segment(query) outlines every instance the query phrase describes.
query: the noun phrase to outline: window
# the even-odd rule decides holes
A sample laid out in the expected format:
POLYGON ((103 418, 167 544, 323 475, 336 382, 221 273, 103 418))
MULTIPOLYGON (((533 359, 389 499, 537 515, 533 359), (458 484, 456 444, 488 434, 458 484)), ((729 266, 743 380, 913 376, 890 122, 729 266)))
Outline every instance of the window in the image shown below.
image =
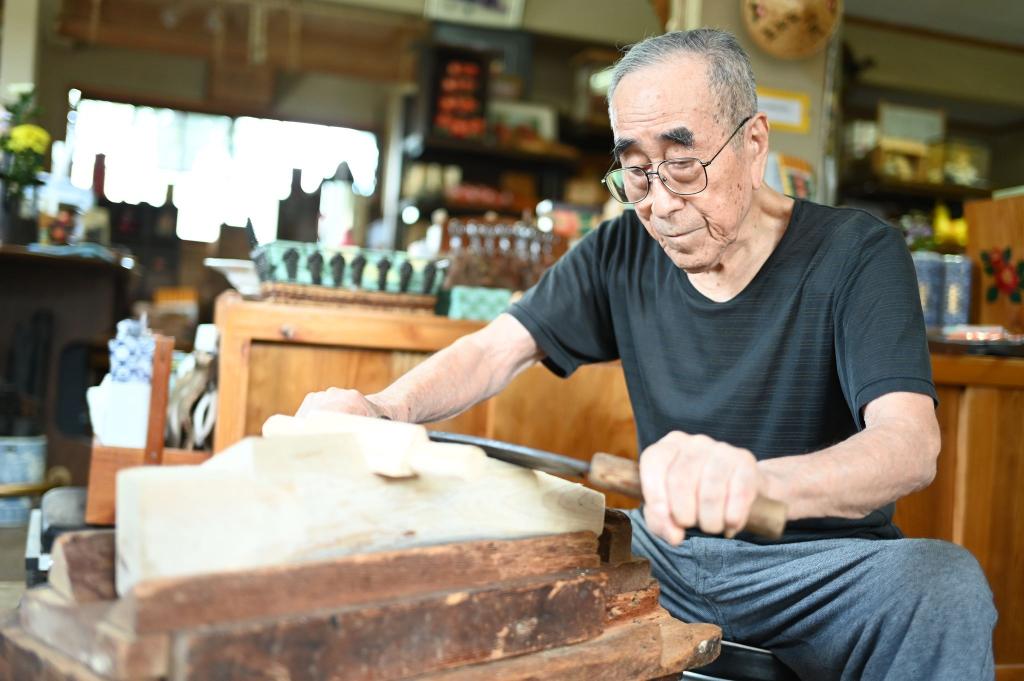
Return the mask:
MULTIPOLYGON (((72 91, 67 140, 71 148, 71 183, 84 190, 92 187, 96 154, 105 154, 104 194, 112 202, 165 204, 168 186, 173 186, 173 202, 178 211, 177 234, 180 239, 211 242, 217 239, 221 223, 240 226, 250 219, 260 242, 273 240, 277 232, 279 202, 291 193, 292 169, 300 169, 302 190, 313 193, 323 181, 333 178, 341 163, 349 165, 354 193, 369 197, 375 190, 379 153, 376 136, 368 132, 331 126, 246 117, 219 116, 79 98, 72 91)), ((324 241, 335 242, 348 225, 335 207, 322 211, 321 235, 324 241)), ((335 191, 322 191, 321 202, 335 198, 335 191)))

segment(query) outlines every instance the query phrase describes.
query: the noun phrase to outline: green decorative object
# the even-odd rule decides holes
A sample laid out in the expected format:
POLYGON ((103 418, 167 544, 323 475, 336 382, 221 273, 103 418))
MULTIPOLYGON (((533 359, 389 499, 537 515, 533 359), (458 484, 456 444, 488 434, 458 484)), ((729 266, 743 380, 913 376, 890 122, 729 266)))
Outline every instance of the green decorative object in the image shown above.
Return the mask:
POLYGON ((455 286, 447 293, 447 317, 454 319, 461 319, 483 321, 491 321, 506 310, 511 302, 512 291, 507 289, 465 286, 455 286))

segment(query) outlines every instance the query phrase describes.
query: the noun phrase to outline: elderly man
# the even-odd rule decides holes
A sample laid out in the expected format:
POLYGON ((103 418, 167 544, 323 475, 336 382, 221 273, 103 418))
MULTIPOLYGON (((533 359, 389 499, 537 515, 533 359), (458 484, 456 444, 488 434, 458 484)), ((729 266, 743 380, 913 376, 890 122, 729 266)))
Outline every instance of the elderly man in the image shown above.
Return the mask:
POLYGON ((731 35, 710 29, 656 36, 632 47, 615 68, 609 95, 616 167, 603 180, 614 198, 634 208, 586 237, 505 315, 445 349, 377 395, 335 389, 309 395, 300 410, 331 409, 417 422, 447 418, 496 393, 537 360, 564 377, 583 363, 622 359, 640 438, 644 511, 634 514, 634 551, 649 558, 662 587, 662 603, 681 620, 718 622, 727 638, 770 648, 804 679, 992 679, 991 631, 996 617, 989 589, 976 561, 961 548, 940 541, 903 539, 892 521, 893 501, 930 483, 939 449, 934 389, 912 262, 898 232, 861 211, 825 207, 779 194, 763 184, 769 137, 767 117, 759 112, 749 58, 731 35), (781 542, 764 543, 738 532, 758 492, 788 503, 790 525, 781 542))

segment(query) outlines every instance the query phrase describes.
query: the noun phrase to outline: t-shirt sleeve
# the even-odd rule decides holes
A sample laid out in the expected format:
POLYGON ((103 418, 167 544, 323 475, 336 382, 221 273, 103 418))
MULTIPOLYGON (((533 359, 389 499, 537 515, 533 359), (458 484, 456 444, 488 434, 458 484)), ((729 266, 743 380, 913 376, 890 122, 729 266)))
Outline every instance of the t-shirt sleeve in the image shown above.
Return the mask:
POLYGON ((508 312, 525 326, 545 355, 544 364, 558 376, 567 377, 583 364, 618 359, 618 353, 610 311, 603 252, 607 250, 607 230, 613 230, 615 223, 609 223, 590 233, 544 274, 536 285, 527 291, 520 300, 509 308, 508 312))
POLYGON ((937 402, 915 269, 907 248, 897 229, 876 224, 867 228, 858 249, 850 254, 850 261, 836 299, 835 318, 835 344, 838 375, 847 401, 859 426, 864 427, 863 410, 872 400, 892 392, 913 392, 927 395, 937 402))

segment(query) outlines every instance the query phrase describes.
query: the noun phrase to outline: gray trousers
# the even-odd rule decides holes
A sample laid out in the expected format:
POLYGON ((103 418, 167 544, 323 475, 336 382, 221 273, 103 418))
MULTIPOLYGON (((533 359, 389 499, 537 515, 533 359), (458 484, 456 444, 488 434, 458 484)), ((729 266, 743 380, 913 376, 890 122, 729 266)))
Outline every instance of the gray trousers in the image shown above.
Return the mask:
POLYGON ((805 680, 991 681, 994 677, 992 631, 997 617, 990 590, 978 563, 968 551, 947 542, 918 539, 880 540, 842 539, 762 546, 741 541, 690 536, 677 548, 648 532, 639 511, 631 511, 634 553, 648 558, 661 587, 661 604, 679 620, 719 624, 726 640, 767 648, 805 680))

